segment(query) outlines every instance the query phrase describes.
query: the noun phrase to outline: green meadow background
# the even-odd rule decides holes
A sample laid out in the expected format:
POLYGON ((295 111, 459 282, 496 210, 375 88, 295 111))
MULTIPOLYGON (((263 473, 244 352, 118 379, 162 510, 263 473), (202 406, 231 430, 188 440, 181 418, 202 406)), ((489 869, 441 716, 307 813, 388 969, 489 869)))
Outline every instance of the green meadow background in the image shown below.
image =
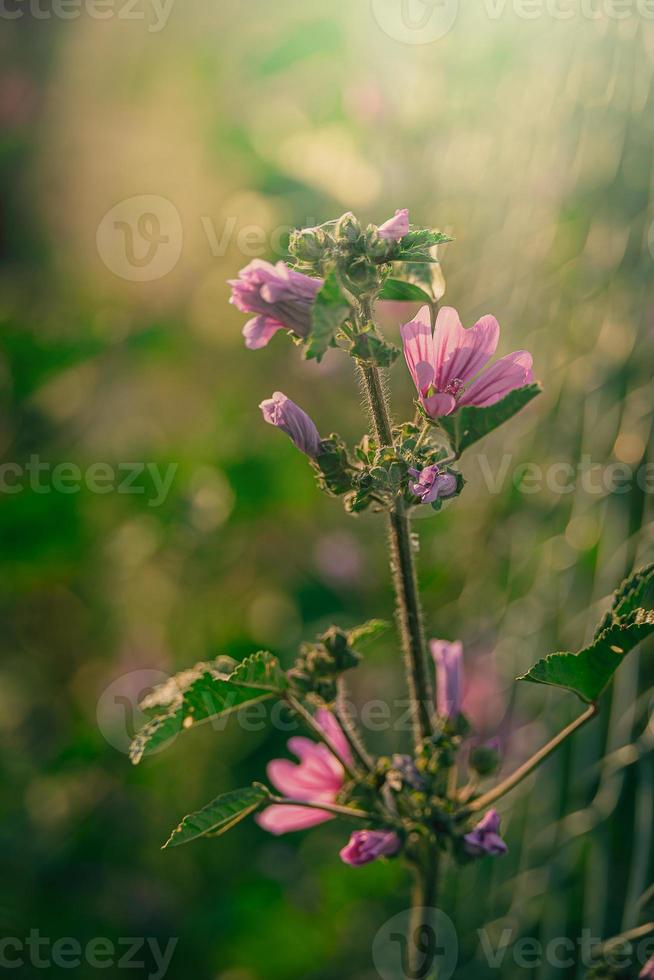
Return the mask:
MULTIPOLYGON (((4 463, 135 464, 175 468, 170 492, 158 503, 147 469, 128 492, 13 488, 15 470, 6 470, 0 501, 0 849, 0 931, 4 936, 92 937, 178 937, 169 980, 376 980, 371 950, 378 926, 408 905, 408 883, 398 861, 352 870, 336 858, 350 830, 341 822, 275 839, 247 820, 227 837, 165 852, 159 847, 182 816, 219 793, 263 776, 267 760, 285 752, 286 733, 232 718, 222 732, 200 727, 134 769, 125 753, 140 691, 162 675, 222 653, 238 658, 267 647, 289 665, 300 642, 327 626, 389 616, 392 602, 382 523, 373 515, 353 519, 317 490, 304 457, 261 419, 257 404, 279 388, 308 410, 322 430, 358 439, 366 420, 350 361, 333 351, 316 367, 280 335, 263 351, 247 352, 226 281, 255 254, 280 259, 288 226, 320 222, 348 210, 379 223, 405 205, 416 223, 438 226, 456 239, 441 252, 446 296, 467 325, 489 311, 502 323, 501 353, 527 347, 546 392, 518 418, 479 445, 462 464, 468 485, 456 504, 417 524, 428 634, 465 641, 469 712, 486 735, 500 730, 512 765, 575 715, 574 696, 511 681, 547 651, 579 648, 592 632, 606 597, 633 565, 654 559, 653 480, 629 480, 652 456, 654 23, 634 6, 621 18, 522 14, 519 5, 469 4, 436 39, 396 31, 391 1, 173 2, 164 24, 149 4, 127 18, 118 1, 104 20, 82 7, 74 17, 5 14, 0 45, 0 454, 4 463), (180 218, 179 260, 160 278, 134 282, 103 261, 96 237, 104 215, 122 201, 143 194, 166 199, 180 218), (524 464, 540 464, 545 480, 524 479, 524 464)), ((484 928, 494 946, 507 928, 514 939, 611 935, 645 920, 641 897, 654 878, 652 730, 648 726, 654 671, 645 646, 622 666, 599 720, 579 734, 502 808, 510 855, 445 874, 441 905, 458 924, 460 980, 577 977, 578 968, 519 967, 510 955, 493 971, 483 959, 477 930, 484 928)), ((371 645, 351 689, 355 704, 404 698, 400 656, 390 632, 371 645)), ((388 380, 397 420, 412 414, 410 380, 399 361, 388 380)), ((416 307, 394 305, 379 313, 390 340, 416 307)), ((373 748, 390 752, 408 744, 406 731, 371 732, 373 748)), ((95 977, 91 966, 46 972, 27 963, 14 975, 95 977)), ((126 976, 149 976, 149 962, 126 976)))

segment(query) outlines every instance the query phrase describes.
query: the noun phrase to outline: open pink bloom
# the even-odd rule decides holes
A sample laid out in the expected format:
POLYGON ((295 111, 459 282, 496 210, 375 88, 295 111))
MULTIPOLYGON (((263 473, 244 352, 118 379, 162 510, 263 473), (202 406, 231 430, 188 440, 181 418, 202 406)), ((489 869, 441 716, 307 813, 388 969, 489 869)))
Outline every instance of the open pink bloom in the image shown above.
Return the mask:
POLYGON ((500 825, 500 817, 495 809, 490 809, 472 831, 464 835, 465 849, 473 856, 481 856, 485 854, 497 856, 506 854, 508 850, 507 845, 499 835, 500 825))
POLYGON ((391 856, 397 853, 401 846, 401 841, 397 834, 392 831, 359 830, 352 833, 348 843, 338 854, 344 862, 353 866, 361 866, 384 856, 391 856))
POLYGON ((486 365, 496 350, 500 329, 496 319, 489 315, 483 316, 472 328, 464 329, 457 313, 452 307, 444 307, 439 310, 432 336, 429 307, 423 306, 414 319, 401 327, 405 359, 426 413, 433 418, 450 414, 459 406, 470 405, 484 407, 494 404, 514 389, 522 387, 533 380, 531 355, 523 349, 506 355, 486 369, 486 365))
POLYGON ((311 458, 315 458, 320 452, 321 442, 319 433, 314 423, 308 414, 282 392, 273 392, 272 398, 262 401, 259 406, 265 421, 278 427, 290 437, 298 449, 311 458))
POLYGON ((460 714, 463 684, 463 662, 462 645, 460 641, 450 642, 445 640, 433 639, 429 643, 436 670, 437 710, 440 717, 450 719, 460 714))
MULTIPOLYGON (((289 749, 300 761, 299 765, 285 759, 272 760, 267 767, 268 778, 275 788, 287 798, 315 803, 334 803, 345 781, 345 773, 342 764, 326 746, 302 736, 294 736, 288 742, 289 749)), ((284 804, 272 804, 255 817, 255 821, 263 828, 277 835, 314 826, 334 818, 332 813, 318 809, 284 804)), ((348 763, 352 761, 351 752, 345 736, 333 714, 325 709, 319 709, 315 716, 316 722, 329 737, 340 756, 348 763)))
POLYGON ((455 493, 457 486, 457 481, 454 475, 447 473, 441 473, 438 465, 432 465, 424 468, 420 471, 416 469, 409 469, 409 473, 414 479, 409 485, 412 494, 420 499, 421 503, 431 503, 440 498, 445 498, 455 493))
POLYGON ((639 975, 639 980, 653 980, 654 976, 654 955, 647 961, 639 975))
POLYGON ((239 272, 237 279, 227 280, 232 288, 230 302, 243 312, 250 312, 258 314, 246 323, 243 330, 246 346, 251 349, 257 349, 265 346, 278 329, 288 329, 301 337, 306 337, 311 329, 311 311, 316 296, 323 284, 323 279, 315 279, 292 270, 281 260, 275 265, 261 259, 255 259, 239 272))
POLYGON ((390 239, 398 241, 409 233, 409 213, 407 208, 396 210, 394 216, 382 224, 378 229, 379 236, 384 239, 390 239))

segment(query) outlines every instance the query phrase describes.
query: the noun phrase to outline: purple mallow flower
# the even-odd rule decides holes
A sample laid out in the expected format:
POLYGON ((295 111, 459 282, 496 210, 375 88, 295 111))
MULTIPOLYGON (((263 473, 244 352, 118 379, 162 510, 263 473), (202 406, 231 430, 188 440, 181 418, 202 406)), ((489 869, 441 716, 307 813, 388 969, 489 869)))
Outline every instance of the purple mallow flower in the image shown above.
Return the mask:
POLYGON ((437 711, 440 716, 446 719, 452 719, 460 713, 463 687, 463 664, 462 645, 460 641, 450 642, 444 640, 432 639, 429 645, 436 669, 437 691, 437 711))
POLYGON ((654 955, 647 961, 639 975, 639 980, 654 980, 654 955))
POLYGON ((397 853, 401 846, 401 841, 397 834, 392 831, 359 830, 352 833, 348 843, 339 853, 341 858, 344 862, 353 866, 361 866, 384 856, 391 856, 397 853))
POLYGON ((384 222, 377 230, 380 238, 390 238, 397 242, 402 238, 409 233, 409 208, 398 208, 393 217, 384 222))
POLYGON ((457 488, 457 481, 454 475, 447 473, 442 473, 437 465, 430 465, 421 470, 409 469, 410 476, 414 477, 414 481, 409 484, 409 488, 412 494, 420 499, 421 503, 431 503, 440 498, 446 498, 455 493, 457 488))
POLYGON ((275 265, 261 259, 255 259, 240 271, 237 278, 228 281, 233 290, 230 300, 240 311, 258 314, 246 323, 243 330, 246 346, 251 349, 265 347, 275 332, 280 329, 288 329, 304 339, 311 329, 311 312, 316 296, 323 284, 323 279, 309 277, 291 269, 281 260, 275 265))
POLYGON ((526 351, 520 350, 504 356, 487 369, 486 365, 495 352, 499 338, 499 324, 493 316, 485 315, 471 328, 465 330, 454 308, 444 307, 439 310, 432 336, 429 307, 424 305, 413 320, 403 325, 401 330, 405 359, 426 413, 433 418, 451 414, 457 407, 468 405, 483 407, 492 405, 513 390, 532 382, 532 356, 526 351))
POLYGON ((294 402, 281 392, 273 392, 272 398, 264 400, 259 406, 261 410, 265 421, 282 429, 292 440, 298 449, 311 458, 315 458, 319 454, 321 441, 319 433, 312 419, 294 402))
POLYGON ((464 835, 465 848, 471 856, 493 855, 495 856, 507 854, 508 847, 499 835, 500 825, 500 817, 495 809, 490 809, 472 831, 464 835))

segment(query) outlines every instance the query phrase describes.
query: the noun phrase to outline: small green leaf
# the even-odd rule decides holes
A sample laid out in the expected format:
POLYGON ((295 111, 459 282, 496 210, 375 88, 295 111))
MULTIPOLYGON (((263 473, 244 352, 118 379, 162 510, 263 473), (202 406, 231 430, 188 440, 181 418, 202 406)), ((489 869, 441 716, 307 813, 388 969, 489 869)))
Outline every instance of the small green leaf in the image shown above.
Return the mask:
POLYGON ((379 619, 373 619, 349 630, 347 634, 349 646, 355 647, 377 637, 385 632, 389 629, 391 624, 387 621, 379 619))
POLYGON ((438 421, 449 437, 453 449, 458 457, 467 448, 511 418, 543 390, 538 383, 532 383, 512 391, 501 400, 488 407, 466 406, 457 409, 450 415, 440 417, 438 421))
POLYGON ((577 653, 567 652, 554 653, 540 660, 525 674, 517 679, 565 688, 577 694, 583 701, 594 702, 604 690, 624 658, 635 646, 654 632, 654 610, 643 608, 639 605, 654 582, 654 565, 649 565, 627 579, 615 593, 612 607, 600 623, 592 643, 577 653))
POLYGON ((221 794, 200 810, 185 816, 162 848, 178 846, 203 836, 220 836, 259 808, 262 802, 268 798, 268 792, 261 786, 253 786, 221 794))
POLYGON ((136 765, 146 754, 174 737, 181 731, 237 710, 245 705, 279 696, 289 683, 276 658, 270 652, 262 651, 244 659, 230 674, 218 669, 217 663, 204 662, 171 678, 163 684, 156 687, 141 703, 140 708, 153 716, 135 736, 130 747, 130 759, 136 765))
POLYGON ((429 229, 411 231, 401 239, 398 253, 392 256, 394 260, 413 262, 433 262, 437 260, 432 251, 433 247, 452 241, 452 238, 438 231, 429 229))
POLYGON ((354 357, 359 360, 374 364, 379 367, 390 367, 399 355, 399 349, 395 346, 369 332, 358 334, 353 343, 351 350, 354 357))
POLYGON ((306 354, 307 359, 314 358, 320 361, 334 339, 336 332, 350 313, 350 306, 340 288, 336 275, 333 270, 327 276, 323 286, 317 295, 314 303, 312 315, 312 326, 308 339, 306 354))
POLYGON ((421 291, 425 297, 422 301, 431 304, 437 303, 444 295, 446 286, 442 268, 435 258, 431 263, 423 262, 407 262, 395 263, 393 267, 393 275, 421 291))
POLYGON ((377 298, 381 300, 416 302, 431 303, 432 299, 427 292, 412 282, 393 277, 386 280, 377 298))

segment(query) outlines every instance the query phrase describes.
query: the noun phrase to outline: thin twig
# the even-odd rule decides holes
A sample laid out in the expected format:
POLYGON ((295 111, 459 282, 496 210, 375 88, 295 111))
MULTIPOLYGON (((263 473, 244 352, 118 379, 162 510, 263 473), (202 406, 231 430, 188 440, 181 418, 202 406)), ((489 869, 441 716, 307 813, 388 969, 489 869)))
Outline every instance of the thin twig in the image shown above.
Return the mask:
POLYGON ((374 770, 374 762, 363 742, 355 725, 347 704, 347 693, 344 679, 340 676, 337 683, 338 693, 334 712, 344 734, 354 754, 369 772, 374 770))
POLYGON ((287 694, 286 699, 291 708, 299 715, 305 723, 313 732, 327 747, 341 764, 349 776, 354 780, 359 780, 359 775, 347 759, 344 758, 330 737, 321 727, 308 710, 292 694, 287 694))
POLYGON ((341 805, 308 801, 270 795, 269 802, 275 805, 289 805, 298 806, 325 811, 337 815, 366 820, 371 819, 371 815, 365 811, 341 805))
POLYGON ((585 712, 571 723, 506 779, 486 793, 467 805, 466 812, 475 812, 485 808, 506 794, 523 780, 544 761, 570 736, 598 714, 599 706, 594 702, 585 712))

